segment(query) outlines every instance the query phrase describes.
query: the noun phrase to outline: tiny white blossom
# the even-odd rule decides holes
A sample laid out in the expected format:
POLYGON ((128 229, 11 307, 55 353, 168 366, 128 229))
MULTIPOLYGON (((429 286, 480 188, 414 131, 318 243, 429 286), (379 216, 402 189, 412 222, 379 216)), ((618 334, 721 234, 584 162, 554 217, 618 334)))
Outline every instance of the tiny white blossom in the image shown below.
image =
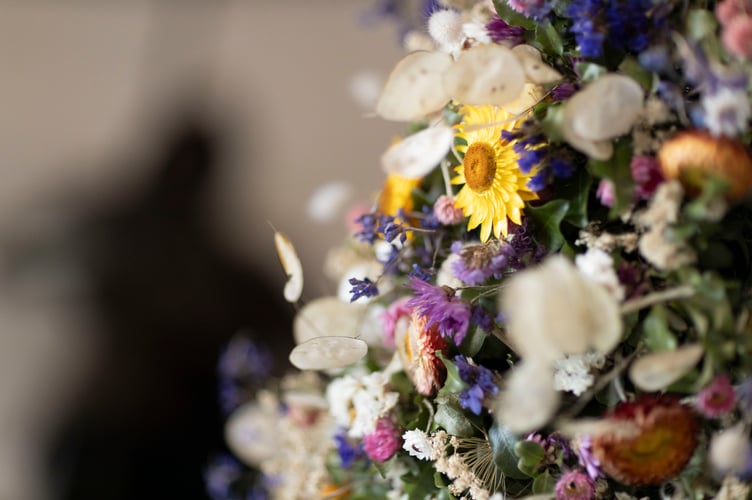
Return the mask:
POLYGON ((407 451, 410 455, 422 460, 430 460, 433 453, 433 439, 426 433, 419 429, 412 429, 405 432, 402 437, 403 439, 403 449, 407 451))
POLYGON ((605 357, 602 353, 590 352, 585 354, 569 355, 555 362, 554 388, 559 391, 569 391, 578 396, 579 396, 592 386, 595 379, 591 371, 601 369, 605 363, 605 357))
POLYGON ((617 301, 622 301, 625 296, 625 291, 614 269, 614 265, 613 258, 607 253, 602 250, 595 248, 591 248, 585 254, 577 255, 575 259, 575 263, 579 271, 589 279, 604 287, 612 296, 617 301))
POLYGON ((359 438, 374 431, 377 420, 387 414, 397 403, 400 395, 396 392, 387 391, 386 388, 389 383, 388 377, 382 372, 375 372, 360 378, 361 385, 353 396, 352 401, 355 415, 348 433, 349 437, 359 438))

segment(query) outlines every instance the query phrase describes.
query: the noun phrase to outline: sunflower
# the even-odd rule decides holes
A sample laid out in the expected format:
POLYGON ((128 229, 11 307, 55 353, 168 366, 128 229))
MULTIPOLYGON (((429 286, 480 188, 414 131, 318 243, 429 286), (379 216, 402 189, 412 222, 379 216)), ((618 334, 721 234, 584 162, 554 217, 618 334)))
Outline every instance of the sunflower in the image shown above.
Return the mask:
POLYGON ((463 155, 463 163, 455 167, 456 176, 451 180, 452 184, 463 185, 456 197, 455 206, 463 211, 464 216, 469 217, 467 229, 472 230, 480 225, 480 238, 482 242, 487 241, 492 233, 497 238, 508 235, 508 219, 519 226, 525 201, 539 198, 527 185, 529 179, 536 173, 535 168, 526 174, 521 172, 517 164, 518 154, 513 150, 514 141, 506 141, 500 136, 503 130, 511 131, 519 124, 510 113, 494 106, 464 106, 462 110, 463 120, 457 127, 456 139, 462 139, 456 149, 463 155))

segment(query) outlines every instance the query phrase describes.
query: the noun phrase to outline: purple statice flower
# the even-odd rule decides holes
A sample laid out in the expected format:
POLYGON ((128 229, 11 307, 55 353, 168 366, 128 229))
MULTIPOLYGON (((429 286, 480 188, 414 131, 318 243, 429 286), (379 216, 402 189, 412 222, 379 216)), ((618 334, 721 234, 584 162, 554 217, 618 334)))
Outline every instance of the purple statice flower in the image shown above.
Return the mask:
POLYGON ((524 439, 538 443, 543 449, 545 453, 543 460, 544 465, 560 463, 560 460, 567 461, 574 457, 574 453, 569 446, 566 440, 559 434, 555 432, 544 438, 544 437, 536 433, 531 433, 524 439))
POLYGON ((563 101, 568 99, 577 92, 578 88, 574 83, 568 82, 564 82, 554 87, 551 91, 551 96, 554 101, 563 101))
POLYGON ((547 250, 544 246, 538 244, 530 233, 527 221, 523 221, 523 224, 519 226, 512 226, 508 240, 510 245, 503 250, 507 256, 509 268, 513 270, 521 270, 532 264, 536 264, 540 262, 546 254, 547 250))
POLYGON ((363 441, 363 448, 368 458, 377 462, 384 462, 393 456, 396 452, 402 448, 402 430, 388 418, 382 417, 376 423, 376 427, 374 432, 364 436, 363 441))
POLYGON ((480 415, 485 398, 491 396, 498 394, 499 389, 494 380, 494 375, 492 371, 485 367, 476 365, 469 360, 465 356, 457 355, 453 360, 458 369, 460 377, 469 387, 461 392, 459 396, 459 401, 462 408, 467 409, 476 415, 480 415))
POLYGON ((348 469, 356 460, 366 457, 362 443, 352 443, 348 438, 346 434, 346 430, 342 429, 334 437, 336 448, 343 468, 348 469))
POLYGON ((484 331, 487 332, 491 332, 494 326, 493 322, 493 318, 489 312, 481 305, 473 305, 471 308, 471 323, 476 325, 484 331))
POLYGON ((635 182, 635 196, 641 200, 646 200, 650 199, 658 187, 664 180, 656 157, 645 155, 639 155, 632 158, 630 166, 632 178, 635 182))
POLYGON ((398 238, 403 244, 406 239, 405 226, 396 217, 374 213, 367 213, 358 217, 354 222, 362 228, 354 234, 356 238, 365 243, 374 244, 376 240, 383 238, 386 242, 391 242, 398 238))
POLYGON ((584 57, 589 58, 596 58, 601 56, 603 52, 603 44, 605 40, 604 11, 604 1, 600 0, 573 0, 570 4, 567 14, 572 20, 572 25, 570 30, 574 35, 577 42, 580 54, 584 57))
POLYGON ((368 278, 366 277, 362 279, 350 278, 348 281, 352 287, 350 291, 351 295, 350 302, 353 302, 362 297, 374 297, 378 295, 379 291, 377 285, 368 278))
POLYGON ((411 308, 419 315, 425 317, 428 328, 436 326, 439 333, 445 339, 452 339, 455 345, 460 345, 466 336, 469 325, 471 313, 469 305, 459 297, 455 296, 454 290, 447 287, 437 287, 415 277, 410 277, 410 287, 416 294, 407 302, 407 306, 411 308))
POLYGON ((560 477, 555 486, 556 500, 592 500, 595 496, 595 485, 593 480, 584 472, 580 470, 573 470, 566 473, 560 477))
POLYGON ((408 274, 408 276, 415 277, 423 281, 430 281, 434 274, 432 269, 423 268, 416 263, 411 265, 411 269, 408 274))
POLYGON ((494 42, 498 43, 503 42, 507 42, 513 46, 520 44, 524 42, 524 30, 522 27, 512 26, 502 19, 495 15, 486 25, 486 29, 488 34, 494 42))
POLYGON ((658 18, 652 20, 648 17, 649 13, 654 8, 652 0, 620 0, 606 2, 606 19, 608 27, 608 41, 612 46, 635 53, 639 53, 647 48, 650 36, 659 30, 657 24, 663 20, 658 18))
POLYGON ((451 246, 452 252, 461 257, 450 265, 455 276, 468 285, 480 285, 492 277, 500 278, 508 263, 508 258, 502 249, 509 244, 502 240, 490 240, 482 244, 465 246, 461 241, 454 242, 451 246))
POLYGON ((582 436, 577 439, 576 451, 580 465, 584 467, 589 477, 594 481, 601 476, 600 468, 600 463, 593 453, 592 448, 592 440, 591 436, 582 436))
POLYGON ((548 172, 544 169, 540 170, 528 180, 527 185, 533 192, 539 192, 543 190, 548 184, 548 172))

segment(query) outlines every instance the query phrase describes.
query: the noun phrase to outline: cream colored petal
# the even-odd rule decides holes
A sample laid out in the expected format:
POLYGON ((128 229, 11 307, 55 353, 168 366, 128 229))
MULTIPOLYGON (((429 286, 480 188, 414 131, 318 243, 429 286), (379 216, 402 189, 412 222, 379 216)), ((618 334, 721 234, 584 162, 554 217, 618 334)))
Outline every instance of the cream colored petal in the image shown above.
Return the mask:
POLYGON ((510 49, 499 45, 479 45, 463 52, 459 59, 446 71, 443 80, 444 87, 448 95, 463 104, 476 105, 502 105, 510 103, 519 97, 524 88, 525 78, 523 67, 510 49))
POLYGON ((639 358, 630 366, 629 375, 633 383, 643 391, 658 391, 664 389, 688 373, 702 358, 704 351, 703 345, 697 344, 691 344, 680 347, 676 350, 653 353, 648 354, 639 358))
POLYGON ((399 62, 389 76, 376 104, 375 110, 378 115, 387 120, 402 121, 411 121, 420 119, 438 111, 449 101, 450 96, 446 91, 442 83, 445 72, 451 67, 453 60, 449 54, 438 52, 419 51, 409 54, 399 62))
POLYGON ((430 127, 410 136, 389 148, 381 157, 382 169, 388 174, 392 173, 411 178, 420 178, 426 175, 438 165, 442 158, 446 156, 449 151, 454 140, 455 132, 453 128, 445 125, 430 127))

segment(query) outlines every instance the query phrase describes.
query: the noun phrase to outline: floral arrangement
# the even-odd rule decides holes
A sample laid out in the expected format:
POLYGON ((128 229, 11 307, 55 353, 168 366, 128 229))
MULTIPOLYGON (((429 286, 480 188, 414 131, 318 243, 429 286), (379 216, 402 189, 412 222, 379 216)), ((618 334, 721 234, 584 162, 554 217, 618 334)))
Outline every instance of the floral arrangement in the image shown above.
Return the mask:
POLYGON ((444 0, 432 3, 423 25, 410 24, 407 5, 389 1, 381 6, 404 21, 405 56, 389 76, 374 107, 377 116, 406 123, 405 135, 380 157, 385 179, 372 207, 358 215, 352 235, 330 254, 325 271, 340 285, 333 296, 302 301, 303 277, 292 243, 280 232, 274 237, 288 280, 284 297, 298 306, 290 361, 301 370, 251 392, 247 381, 262 365, 257 347, 238 340, 222 357, 223 397, 231 413, 227 425, 227 443, 240 461, 225 458, 210 465, 206 477, 214 498, 447 499, 554 498, 558 499, 749 498, 752 475, 752 296, 749 289, 752 265, 750 82, 752 51, 752 0, 649 0, 444 0))

